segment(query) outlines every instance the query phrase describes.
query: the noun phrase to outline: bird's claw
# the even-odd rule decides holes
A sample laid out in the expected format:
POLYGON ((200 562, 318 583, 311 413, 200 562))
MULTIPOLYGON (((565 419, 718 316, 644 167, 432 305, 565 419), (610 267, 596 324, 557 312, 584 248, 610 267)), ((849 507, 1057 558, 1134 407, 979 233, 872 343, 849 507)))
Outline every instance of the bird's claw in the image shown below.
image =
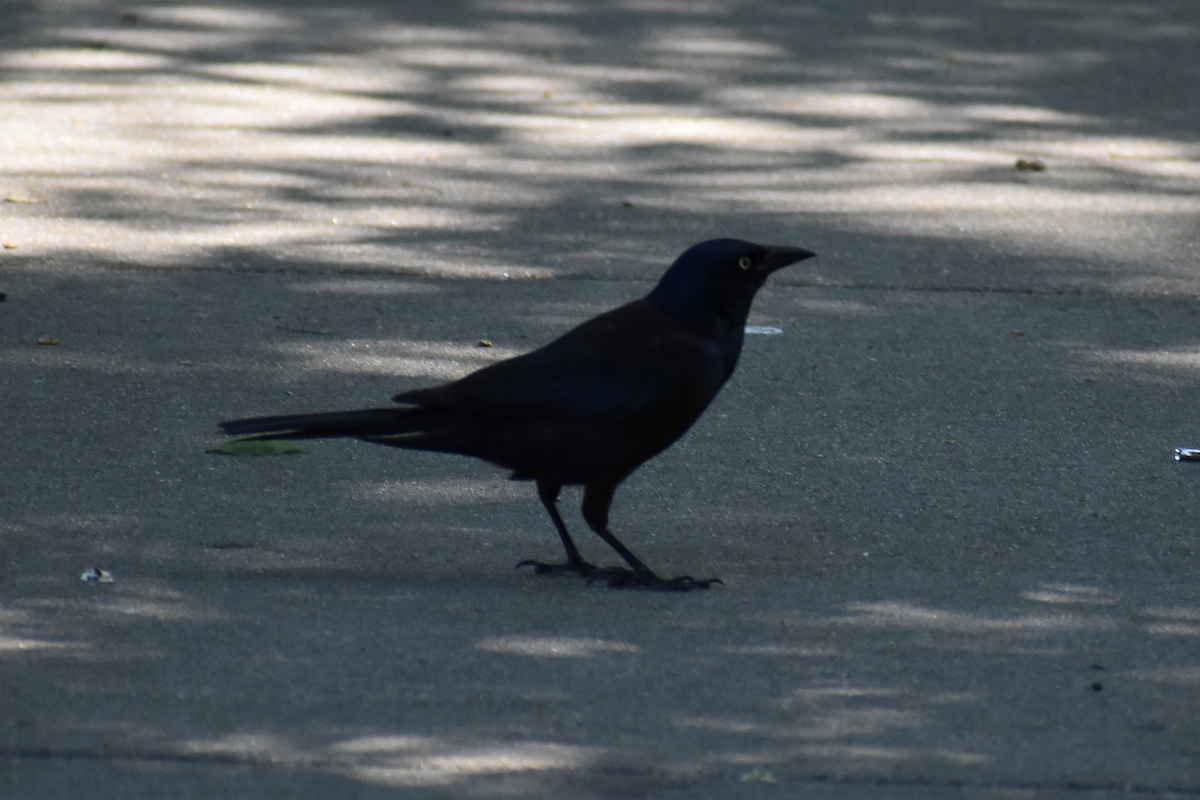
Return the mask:
POLYGON ((607 581, 610 588, 636 588, 663 591, 678 591, 683 592, 695 589, 707 589, 716 584, 724 585, 720 578, 702 579, 696 579, 690 576, 682 576, 668 579, 662 578, 652 573, 644 574, 622 569, 621 574, 608 576, 607 581))
POLYGON ((643 573, 620 567, 601 568, 584 561, 551 564, 535 560, 526 560, 517 564, 515 568, 532 567, 535 575, 543 575, 571 573, 587 578, 588 582, 603 581, 611 588, 625 588, 667 591, 689 591, 695 589, 707 589, 716 584, 724 585, 720 578, 696 579, 690 576, 684 576, 668 579, 661 578, 652 572, 643 573))

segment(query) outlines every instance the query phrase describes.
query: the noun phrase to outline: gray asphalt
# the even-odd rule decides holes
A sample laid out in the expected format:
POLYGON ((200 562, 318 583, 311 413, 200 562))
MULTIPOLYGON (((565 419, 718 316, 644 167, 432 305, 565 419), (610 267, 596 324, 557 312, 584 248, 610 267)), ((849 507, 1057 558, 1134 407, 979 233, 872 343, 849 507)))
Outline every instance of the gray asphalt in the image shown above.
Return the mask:
MULTIPOLYGON (((0 492, 0 793, 3 798, 523 797, 538 798, 1090 798, 1200 795, 1200 534, 1195 523, 1200 465, 1173 461, 1173 447, 1200 444, 1200 276, 1197 228, 1200 209, 1200 8, 1185 3, 1029 2, 513 2, 469 4, 0 5, 0 197, 0 417, 5 443, 0 492), (721 576, 724 586, 686 594, 615 590, 512 568, 520 559, 558 557, 557 537, 530 488, 479 462, 344 442, 309 442, 300 456, 214 456, 220 418, 366 406, 535 347, 592 315, 642 294, 686 245, 719 235, 808 247, 821 256, 772 277, 749 322, 781 332, 748 336, 739 371, 691 433, 624 483, 613 510, 613 530, 663 575, 721 576), (93 567, 113 581, 80 580, 93 567)), ((584 528, 569 490, 563 504, 588 558, 613 560, 584 528)))

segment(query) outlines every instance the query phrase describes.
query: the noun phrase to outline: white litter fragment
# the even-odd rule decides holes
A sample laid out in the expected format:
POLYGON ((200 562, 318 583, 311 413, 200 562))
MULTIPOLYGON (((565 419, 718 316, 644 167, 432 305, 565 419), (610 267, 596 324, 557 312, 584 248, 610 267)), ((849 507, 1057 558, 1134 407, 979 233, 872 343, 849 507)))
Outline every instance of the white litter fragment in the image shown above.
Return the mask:
POLYGON ((93 567, 84 571, 80 576, 80 580, 86 582, 110 583, 115 581, 111 572, 105 569, 97 567, 93 567))
POLYGON ((767 326, 745 326, 744 330, 746 334, 774 335, 783 333, 783 330, 777 327, 767 326))

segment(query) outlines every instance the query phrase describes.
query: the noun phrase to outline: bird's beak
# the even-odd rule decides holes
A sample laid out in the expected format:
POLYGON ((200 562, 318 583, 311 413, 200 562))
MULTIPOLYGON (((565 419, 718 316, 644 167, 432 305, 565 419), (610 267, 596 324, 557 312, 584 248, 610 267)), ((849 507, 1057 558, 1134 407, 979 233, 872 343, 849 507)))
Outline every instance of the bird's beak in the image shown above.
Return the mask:
POLYGON ((787 266, 805 259, 816 257, 815 253, 801 248, 778 246, 766 246, 767 254, 762 262, 761 270, 768 274, 787 266))

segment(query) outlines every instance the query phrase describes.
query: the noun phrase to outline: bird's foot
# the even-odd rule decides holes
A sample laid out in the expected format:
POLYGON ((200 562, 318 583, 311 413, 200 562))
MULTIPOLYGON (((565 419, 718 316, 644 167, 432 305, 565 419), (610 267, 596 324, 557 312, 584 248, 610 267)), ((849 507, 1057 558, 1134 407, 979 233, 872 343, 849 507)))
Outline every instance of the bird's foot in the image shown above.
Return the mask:
POLYGON ((689 591, 695 589, 707 589, 716 584, 724 584, 720 578, 696 579, 690 576, 684 576, 668 579, 661 578, 652 572, 639 572, 623 567, 598 567, 581 559, 577 561, 554 564, 533 560, 526 560, 517 564, 515 568, 532 567, 537 575, 575 574, 587 578, 590 583, 594 581, 603 581, 611 588, 647 589, 665 591, 689 591))
POLYGON ((651 572, 644 573, 627 570, 611 570, 611 574, 596 577, 604 577, 611 588, 629 588, 665 591, 690 591, 694 589, 707 589, 716 584, 724 585, 720 578, 702 579, 696 579, 690 576, 683 576, 667 579, 658 576, 651 572))

